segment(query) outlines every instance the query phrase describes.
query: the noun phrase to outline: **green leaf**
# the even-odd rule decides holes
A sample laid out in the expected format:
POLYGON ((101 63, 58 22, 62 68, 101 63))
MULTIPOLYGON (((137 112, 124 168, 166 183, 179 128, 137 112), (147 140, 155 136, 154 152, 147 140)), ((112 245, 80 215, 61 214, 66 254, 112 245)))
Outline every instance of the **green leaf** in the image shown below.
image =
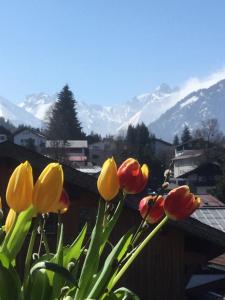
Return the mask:
POLYGON ((10 260, 11 261, 16 258, 16 256, 19 252, 23 244, 31 225, 33 214, 34 216, 34 208, 31 206, 26 210, 20 213, 17 219, 13 229, 11 232, 9 230, 9 236, 6 235, 5 240, 7 242, 3 242, 3 246, 2 246, 0 251, 7 256, 10 260))
MULTIPOLYGON (((115 299, 120 300, 140 300, 140 298, 133 292, 126 288, 122 287, 123 288, 120 288, 113 292, 112 295, 115 295, 115 299)), ((106 298, 107 300, 111 300, 111 298, 106 298)))
POLYGON ((67 267, 70 261, 73 260, 78 260, 79 256, 80 257, 82 245, 87 231, 87 225, 86 223, 82 230, 74 241, 71 246, 67 247, 64 247, 63 256, 63 263, 64 267, 67 267))
POLYGON ((99 204, 98 213, 95 226, 92 232, 90 244, 88 250, 83 266, 80 277, 79 284, 78 282, 79 288, 76 293, 75 299, 85 299, 85 297, 89 292, 93 276, 97 271, 99 263, 100 255, 100 249, 102 241, 102 236, 103 230, 102 226, 104 215, 105 208, 105 204, 104 200, 100 199, 99 204))
POLYGON ((113 215, 110 220, 106 226, 106 227, 103 234, 101 249, 100 248, 100 252, 101 254, 107 241, 108 240, 111 233, 118 220, 124 206, 124 202, 125 200, 124 195, 120 200, 113 215))
POLYGON ((7 256, 2 253, 0 253, 0 261, 3 267, 8 269, 10 265, 10 262, 7 256))
POLYGON ((24 291, 25 299, 40 300, 46 300, 51 299, 52 288, 50 285, 46 270, 42 269, 40 269, 30 274, 29 278, 29 282, 27 290, 24 291))
POLYGON ((128 232, 121 238, 117 244, 113 249, 106 260, 102 269, 101 272, 98 273, 96 282, 95 283, 88 296, 88 298, 94 298, 99 299, 102 294, 106 288, 111 279, 118 267, 118 257, 122 258, 122 253, 125 253, 125 249, 127 248, 132 236, 131 232, 128 232))
POLYGON ((55 263, 49 262, 40 262, 36 264, 31 268, 30 274, 32 275, 37 271, 43 269, 51 271, 58 274, 59 275, 66 281, 73 284, 76 284, 76 280, 75 279, 69 271, 63 267, 55 263))
POLYGON ((16 300, 20 300, 21 298, 21 285, 19 277, 17 273, 13 267, 11 265, 7 268, 5 268, 0 262, 0 299, 3 300, 7 300, 11 299, 16 300))

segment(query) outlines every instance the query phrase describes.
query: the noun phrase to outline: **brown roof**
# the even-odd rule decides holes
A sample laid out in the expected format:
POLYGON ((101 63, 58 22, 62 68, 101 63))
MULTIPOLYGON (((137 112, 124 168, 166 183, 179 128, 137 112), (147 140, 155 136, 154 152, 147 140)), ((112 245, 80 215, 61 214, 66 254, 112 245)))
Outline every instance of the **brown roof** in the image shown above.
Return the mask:
POLYGON ((202 199, 200 207, 206 208, 210 208, 214 207, 218 208, 220 207, 225 208, 225 204, 218 199, 214 196, 209 194, 202 194, 200 195, 196 195, 202 199))

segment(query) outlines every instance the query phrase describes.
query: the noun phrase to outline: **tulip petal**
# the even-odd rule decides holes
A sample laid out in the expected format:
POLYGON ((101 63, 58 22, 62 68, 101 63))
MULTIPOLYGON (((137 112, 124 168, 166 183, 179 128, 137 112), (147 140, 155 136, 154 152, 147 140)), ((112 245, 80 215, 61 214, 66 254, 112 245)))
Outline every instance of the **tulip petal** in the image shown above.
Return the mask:
POLYGON ((102 167, 102 169, 97 181, 97 187, 99 192, 103 199, 107 200, 105 201, 109 201, 111 200, 118 194, 119 190, 119 182, 117 174, 117 167, 114 158, 108 158, 104 163, 102 167))

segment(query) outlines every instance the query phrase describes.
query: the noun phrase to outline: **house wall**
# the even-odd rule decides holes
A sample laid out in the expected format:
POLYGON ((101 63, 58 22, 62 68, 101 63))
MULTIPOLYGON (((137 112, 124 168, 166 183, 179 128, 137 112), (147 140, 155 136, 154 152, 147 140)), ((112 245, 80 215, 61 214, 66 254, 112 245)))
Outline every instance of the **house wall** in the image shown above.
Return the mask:
POLYGON ((32 132, 28 130, 23 130, 14 136, 14 143, 19 145, 26 146, 29 139, 32 139, 34 141, 34 145, 38 151, 45 145, 45 138, 41 137, 42 136, 37 135, 32 132))
POLYGON ((189 157, 191 158, 187 158, 176 160, 174 162, 174 176, 175 178, 184 174, 194 169, 199 166, 200 163, 199 158, 195 158, 189 157))

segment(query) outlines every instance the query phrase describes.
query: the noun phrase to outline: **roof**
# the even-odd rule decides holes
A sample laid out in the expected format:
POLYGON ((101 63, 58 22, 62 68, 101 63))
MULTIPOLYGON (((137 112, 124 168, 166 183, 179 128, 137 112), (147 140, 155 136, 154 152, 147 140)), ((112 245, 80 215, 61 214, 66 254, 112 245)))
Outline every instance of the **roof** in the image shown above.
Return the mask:
MULTIPOLYGON (((6 141, 0 144, 0 157, 10 158, 14 160, 19 162, 17 163, 23 162, 27 160, 30 162, 33 167, 40 171, 48 164, 55 161, 54 160, 21 146, 8 141, 6 141)), ((91 192, 97 194, 96 179, 89 175, 79 171, 71 167, 66 165, 62 165, 63 167, 65 181, 69 183, 91 192)))
POLYGON ((186 144, 193 143, 198 143, 207 144, 205 143, 209 144, 210 143, 201 138, 196 138, 198 139, 191 139, 187 141, 176 146, 176 148, 179 148, 181 146, 188 145, 186 144))
POLYGON ((41 138, 46 138, 45 135, 44 135, 37 130, 31 128, 25 127, 20 129, 19 129, 13 133, 13 136, 15 136, 20 133, 24 131, 29 131, 38 136, 43 137, 41 138))
POLYGON ((172 147, 173 145, 174 147, 174 145, 168 142, 158 138, 154 138, 153 141, 159 142, 172 147))
POLYGON ((178 155, 172 159, 175 160, 173 161, 178 160, 189 158, 192 158, 199 157, 203 155, 203 150, 183 150, 182 154, 178 155))
POLYGON ((197 274, 192 276, 186 287, 186 289, 192 289, 198 287, 202 285, 208 284, 219 280, 225 279, 225 274, 197 274))
POLYGON ((61 140, 47 140, 46 143, 46 148, 56 148, 54 147, 61 148, 59 147, 66 148, 88 148, 88 144, 87 140, 65 140, 67 141, 61 140))

